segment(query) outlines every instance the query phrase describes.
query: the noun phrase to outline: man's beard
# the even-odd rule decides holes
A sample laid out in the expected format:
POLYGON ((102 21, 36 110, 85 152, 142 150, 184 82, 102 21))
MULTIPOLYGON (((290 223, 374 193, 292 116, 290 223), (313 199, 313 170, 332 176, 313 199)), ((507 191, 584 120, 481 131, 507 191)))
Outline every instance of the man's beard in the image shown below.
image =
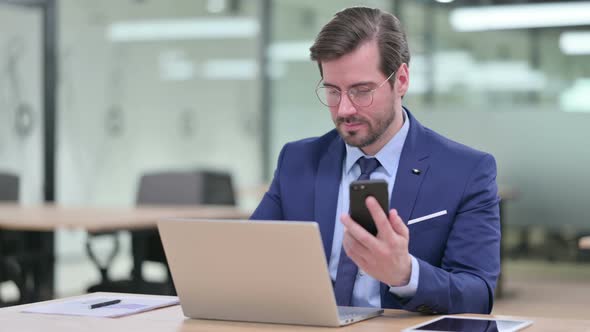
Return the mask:
POLYGON ((375 129, 369 121, 359 117, 337 118, 336 128, 340 135, 347 144, 359 148, 364 148, 376 142, 385 132, 395 119, 395 112, 391 112, 387 118, 383 119, 377 119, 375 129), (360 134, 356 131, 345 131, 340 125, 347 122, 353 122, 362 123, 367 126, 367 136, 363 138, 359 141, 354 139, 360 134))

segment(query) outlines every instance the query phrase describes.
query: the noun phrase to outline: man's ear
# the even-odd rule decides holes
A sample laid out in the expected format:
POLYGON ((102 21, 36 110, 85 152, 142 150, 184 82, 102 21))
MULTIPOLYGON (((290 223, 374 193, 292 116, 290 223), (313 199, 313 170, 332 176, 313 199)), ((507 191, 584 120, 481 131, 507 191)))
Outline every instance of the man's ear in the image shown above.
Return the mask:
POLYGON ((402 63, 399 68, 395 76, 396 81, 394 86, 394 90, 395 88, 397 94, 404 96, 409 88, 410 77, 409 76, 409 68, 407 64, 406 63, 402 63))

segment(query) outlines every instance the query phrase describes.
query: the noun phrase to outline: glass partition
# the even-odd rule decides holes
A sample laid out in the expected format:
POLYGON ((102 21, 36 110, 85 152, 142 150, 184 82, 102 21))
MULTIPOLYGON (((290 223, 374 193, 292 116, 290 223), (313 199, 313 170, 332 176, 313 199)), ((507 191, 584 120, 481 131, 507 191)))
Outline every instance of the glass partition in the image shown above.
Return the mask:
POLYGON ((139 176, 144 172, 174 169, 218 169, 231 173, 237 188, 251 186, 260 181, 259 89, 257 60, 259 28, 257 2, 201 1, 86 1, 64 0, 60 2, 60 48, 61 84, 59 104, 60 129, 59 148, 58 200, 65 204, 134 205, 139 176))
MULTIPOLYGON (((260 182, 261 152, 258 57, 260 28, 257 1, 121 1, 117 0, 95 1, 61 0, 59 6, 59 127, 57 169, 57 201, 63 205, 130 206, 135 205, 140 175, 149 171, 209 169, 231 173, 241 207, 250 208, 257 202, 240 197, 243 188, 257 187, 260 182)), ((82 247, 86 236, 84 232, 64 231, 58 234, 58 251, 61 258, 57 289, 62 294, 76 293, 99 280, 98 271, 84 254, 82 247)), ((121 254, 114 261, 110 274, 113 279, 128 278, 131 267, 129 236, 120 233, 122 241, 121 254)), ((111 246, 109 239, 98 239, 94 251, 101 257, 105 257, 111 246)), ((156 265, 151 271, 148 263, 148 278, 166 277, 166 272, 156 265)))
POLYGON ((37 8, 32 8, 0 2, 0 162, 0 171, 18 175, 20 180, 20 202, 28 205, 43 202, 43 112, 42 93, 43 89, 42 72, 42 12, 37 8), (24 25, 28 29, 21 29, 24 25))

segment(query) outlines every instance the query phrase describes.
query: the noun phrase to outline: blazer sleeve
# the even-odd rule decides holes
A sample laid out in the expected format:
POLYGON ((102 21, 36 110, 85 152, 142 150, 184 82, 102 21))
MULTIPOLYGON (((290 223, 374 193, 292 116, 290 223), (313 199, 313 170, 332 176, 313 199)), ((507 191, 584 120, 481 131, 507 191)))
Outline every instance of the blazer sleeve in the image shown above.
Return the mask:
POLYGON ((415 295, 407 302, 401 303, 404 309, 426 313, 490 313, 493 305, 494 290, 500 270, 500 229, 499 200, 496 179, 496 163, 491 155, 485 154, 473 170, 464 190, 447 243, 440 267, 436 267, 422 260, 418 259, 420 269, 418 287, 415 295))
POLYGON ((281 149, 279 156, 277 166, 271 185, 256 209, 250 217, 251 220, 284 220, 283 214, 280 187, 280 178, 282 163, 287 145, 281 149))

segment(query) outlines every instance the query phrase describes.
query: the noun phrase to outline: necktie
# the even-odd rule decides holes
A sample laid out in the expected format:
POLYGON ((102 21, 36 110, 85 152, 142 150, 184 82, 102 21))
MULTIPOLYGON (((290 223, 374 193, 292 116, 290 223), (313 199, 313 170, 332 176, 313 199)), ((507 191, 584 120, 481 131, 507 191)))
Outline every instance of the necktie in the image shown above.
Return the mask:
MULTIPOLYGON (((351 304, 352 295, 358 269, 355 263, 346 255, 345 250, 341 248, 339 263, 334 288, 336 301, 339 306, 350 306, 351 304)), ((361 169, 361 174, 357 180, 368 180, 372 172, 380 166, 379 161, 375 158, 369 158, 361 157, 357 162, 361 169)))

